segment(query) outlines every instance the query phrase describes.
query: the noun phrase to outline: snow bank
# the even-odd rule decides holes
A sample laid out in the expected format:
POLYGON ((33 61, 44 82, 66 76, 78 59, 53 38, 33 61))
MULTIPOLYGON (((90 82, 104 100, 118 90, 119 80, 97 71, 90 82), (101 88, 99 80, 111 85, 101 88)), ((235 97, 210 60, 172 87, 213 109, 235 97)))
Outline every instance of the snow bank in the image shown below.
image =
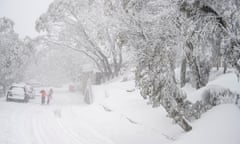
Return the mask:
POLYGON ((210 110, 205 114, 203 115, 201 119, 200 119, 191 125, 193 125, 193 130, 180 138, 180 139, 173 143, 174 144, 238 144, 240 143, 240 139, 239 135, 240 131, 240 112, 238 108, 234 105, 219 105, 210 110))
POLYGON ((187 94, 188 96, 188 100, 189 100, 194 103, 198 100, 201 100, 203 94, 208 88, 213 87, 221 87, 227 89, 231 90, 229 91, 240 93, 240 82, 238 82, 237 76, 233 73, 226 73, 228 74, 223 74, 219 76, 218 76, 208 83, 206 87, 201 88, 198 90, 194 89, 190 84, 186 84, 186 86, 182 88, 187 94))
POLYGON ((100 131, 118 143, 125 143, 123 144, 132 143, 144 144, 149 143, 153 144, 162 143, 168 143, 172 141, 178 137, 183 131, 179 126, 172 123, 172 120, 166 117, 167 113, 162 107, 152 108, 151 105, 147 105, 147 101, 141 96, 139 90, 135 88, 135 83, 132 79, 131 81, 124 81, 126 82, 117 81, 103 85, 97 86, 93 86, 94 103, 91 107, 95 107, 95 110, 98 110, 98 115, 102 119, 92 118, 85 119, 89 122, 100 131), (96 119, 96 122, 91 120, 96 119), (105 125, 105 127, 101 126, 105 125))
MULTIPOLYGON (((83 119, 86 121, 100 133, 109 138, 115 143, 122 143, 127 144, 133 143, 144 144, 149 143, 153 144, 162 143, 187 144, 217 143, 218 144, 240 144, 240 138, 237 136, 240 132, 240 125, 238 124, 240 120, 240 111, 235 105, 221 105, 213 108, 213 109, 202 115, 202 118, 190 124, 193 126, 193 131, 186 133, 177 125, 172 123, 172 120, 166 117, 166 112, 162 107, 154 108, 147 104, 147 101, 142 98, 138 89, 136 88, 133 80, 123 82, 120 80, 98 86, 93 86, 94 104, 89 106, 86 114, 83 119), (97 113, 97 115, 89 115, 89 113, 97 113)), ((230 73, 223 75, 218 75, 204 88, 197 90, 188 85, 183 88, 188 92, 188 96, 191 101, 194 102, 201 99, 202 93, 209 87, 219 87, 228 88, 232 91, 239 91, 240 85, 237 81, 235 74, 230 73)))
POLYGON ((222 75, 218 77, 218 78, 213 81, 210 81, 207 86, 214 85, 220 86, 226 88, 230 89, 233 93, 234 92, 240 93, 240 81, 238 81, 238 79, 236 75, 237 74, 231 73, 227 73, 229 74, 222 75))

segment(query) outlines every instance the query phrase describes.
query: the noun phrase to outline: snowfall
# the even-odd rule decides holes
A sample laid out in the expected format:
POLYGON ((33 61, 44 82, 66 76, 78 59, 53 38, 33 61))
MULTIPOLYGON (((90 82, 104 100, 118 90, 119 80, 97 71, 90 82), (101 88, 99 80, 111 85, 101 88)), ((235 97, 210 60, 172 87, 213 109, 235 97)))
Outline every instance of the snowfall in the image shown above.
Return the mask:
MULTIPOLYGON (((0 98, 0 144, 240 144, 240 111, 239 107, 233 104, 225 104, 219 105, 204 113, 200 119, 190 123, 193 128, 191 132, 185 132, 177 125, 172 122, 166 115, 165 110, 161 107, 153 108, 140 96, 139 91, 135 86, 132 76, 130 74, 124 77, 119 78, 105 84, 92 86, 94 100, 93 104, 89 105, 85 104, 83 95, 79 93, 70 93, 66 87, 60 88, 54 88, 54 94, 50 105, 41 105, 39 96, 27 103, 6 102, 5 98, 0 98)), ((188 84, 183 88, 192 102, 201 99, 201 95, 205 88, 211 86, 219 86, 228 88, 232 91, 240 93, 240 85, 235 74, 231 72, 223 75, 221 71, 212 70, 209 85, 197 91, 188 84)))

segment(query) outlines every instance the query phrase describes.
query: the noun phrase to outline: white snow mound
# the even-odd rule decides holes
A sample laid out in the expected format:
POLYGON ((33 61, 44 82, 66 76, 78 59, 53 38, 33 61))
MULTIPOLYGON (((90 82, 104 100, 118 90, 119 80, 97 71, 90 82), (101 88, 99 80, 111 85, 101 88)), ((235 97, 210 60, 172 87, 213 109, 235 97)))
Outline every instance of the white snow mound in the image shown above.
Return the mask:
POLYGON ((182 137, 178 140, 173 143, 174 144, 240 144, 240 136, 239 138, 240 130, 240 110, 234 105, 219 105, 210 110, 194 123, 192 124, 193 128, 193 130, 182 137))

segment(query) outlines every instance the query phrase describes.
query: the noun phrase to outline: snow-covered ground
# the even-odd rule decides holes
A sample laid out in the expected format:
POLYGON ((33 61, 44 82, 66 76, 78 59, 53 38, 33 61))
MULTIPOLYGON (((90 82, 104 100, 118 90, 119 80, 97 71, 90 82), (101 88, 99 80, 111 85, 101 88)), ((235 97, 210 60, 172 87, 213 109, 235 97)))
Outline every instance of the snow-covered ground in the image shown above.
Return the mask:
POLYGON ((221 68, 218 72, 216 69, 213 69, 211 72, 209 80, 209 82, 206 87, 201 88, 198 90, 197 90, 194 88, 188 83, 182 89, 187 93, 188 97, 188 99, 192 102, 196 102, 197 100, 201 100, 201 97, 206 89, 210 87, 214 87, 225 88, 230 90, 233 92, 239 93, 240 95, 240 81, 238 81, 238 79, 236 75, 231 68, 226 74, 223 74, 223 70, 221 68))
MULTIPOLYGON (((123 82, 119 79, 107 84, 97 86, 93 86, 94 102, 91 106, 84 104, 82 95, 77 93, 70 93, 65 89, 54 89, 53 99, 51 105, 40 105, 40 96, 26 104, 24 103, 6 102, 4 98, 0 100, 0 144, 134 144, 160 144, 190 144, 194 143, 198 144, 240 144, 240 139, 239 135, 240 131, 240 110, 234 105, 220 105, 210 110, 206 113, 198 120, 191 123, 194 129, 186 134, 178 125, 172 123, 171 119, 167 118, 164 109, 160 107, 153 108, 140 96, 139 91, 135 88, 133 80, 123 82)), ((209 84, 218 84, 224 87, 228 87, 232 90, 239 90, 239 83, 236 83, 235 75, 231 74, 216 76, 209 84)), ((196 90, 188 88, 188 94, 196 94, 196 90)))
MULTIPOLYGON (((138 143, 142 144, 149 143, 167 143, 172 142, 179 133, 183 131, 175 125, 172 125, 170 121, 165 116, 166 113, 160 109, 153 109, 149 106, 147 106, 140 96, 134 94, 138 92, 126 92, 125 89, 134 83, 132 81, 125 83, 114 83, 113 85, 101 86, 102 91, 106 91, 102 88, 112 87, 110 91, 105 92, 110 96, 107 98, 103 97, 92 105, 88 105, 84 104, 82 95, 70 93, 63 89, 55 89, 53 99, 51 105, 40 105, 40 96, 26 104, 25 103, 7 102, 3 99, 0 100, 0 144, 107 144, 138 143), (165 123, 158 123, 159 118, 165 123), (114 95, 114 91, 116 93, 115 97, 109 95, 114 95), (172 137, 168 136, 170 133, 172 137)), ((99 95, 95 95, 96 99, 99 95)))
POLYGON ((238 108, 234 105, 220 105, 207 112, 207 113, 203 115, 201 119, 197 121, 192 124, 193 128, 193 130, 183 136, 178 140, 173 144, 239 144, 240 142, 239 134, 240 130, 240 123, 239 125, 240 117, 240 112, 238 108))
MULTIPOLYGON (((142 126, 145 128, 145 132, 149 133, 148 130, 152 128, 149 135, 144 134, 144 139, 133 143, 164 143, 162 139, 165 139, 167 143, 182 144, 202 143, 207 144, 240 144, 240 138, 238 135, 240 131, 240 126, 239 122, 240 118, 240 111, 238 107, 234 105, 220 105, 214 108, 206 113, 202 115, 202 118, 192 123, 193 129, 191 132, 187 133, 183 132, 178 126, 171 123, 171 119, 166 118, 166 112, 160 107, 154 109, 147 105, 147 101, 143 100, 140 95, 138 90, 134 90, 134 81, 124 82, 115 81, 117 82, 112 83, 102 86, 95 87, 95 96, 101 97, 100 100, 104 99, 105 96, 105 101, 100 101, 101 105, 105 106, 108 109, 112 111, 108 113, 115 113, 120 114, 124 116, 124 118, 129 118, 135 122, 137 127, 142 126), (155 137, 157 133, 157 137, 155 137)), ((210 86, 215 85, 227 88, 234 92, 239 92, 240 84, 237 80, 235 73, 228 73, 224 75, 220 74, 216 74, 216 72, 211 73, 212 78, 207 87, 210 86)), ((198 90, 194 89, 189 84, 184 88, 189 87, 186 89, 189 96, 190 94, 189 98, 194 100, 201 99, 201 95, 202 89, 198 90)), ((99 103, 98 98, 95 98, 96 103, 99 103)), ((131 130, 136 131, 136 128, 131 130)))

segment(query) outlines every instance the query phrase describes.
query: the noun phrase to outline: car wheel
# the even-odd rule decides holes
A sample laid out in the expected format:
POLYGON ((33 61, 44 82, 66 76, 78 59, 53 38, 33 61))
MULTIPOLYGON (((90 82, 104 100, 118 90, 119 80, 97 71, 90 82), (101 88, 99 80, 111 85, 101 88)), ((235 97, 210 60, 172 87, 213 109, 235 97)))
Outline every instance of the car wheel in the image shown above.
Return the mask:
POLYGON ((23 101, 24 103, 28 103, 28 98, 26 96, 23 101))

